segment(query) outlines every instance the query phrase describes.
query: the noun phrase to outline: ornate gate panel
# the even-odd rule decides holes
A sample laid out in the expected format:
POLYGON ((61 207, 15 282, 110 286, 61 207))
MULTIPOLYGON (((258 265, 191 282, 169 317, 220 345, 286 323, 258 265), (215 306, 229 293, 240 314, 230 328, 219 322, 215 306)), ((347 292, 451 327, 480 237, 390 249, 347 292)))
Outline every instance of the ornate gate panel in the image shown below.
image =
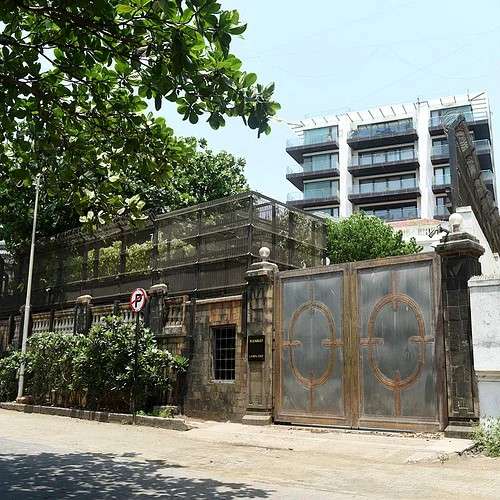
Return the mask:
POLYGON ((275 354, 277 358, 277 376, 276 420, 298 423, 320 423, 344 426, 349 426, 349 412, 346 406, 346 392, 344 370, 344 354, 345 350, 344 331, 344 268, 340 268, 312 274, 302 271, 289 271, 281 281, 281 299, 282 323, 278 329, 277 350, 275 354))
POLYGON ((388 265, 382 261, 353 263, 355 295, 354 309, 356 313, 355 325, 357 334, 358 360, 357 378, 359 398, 355 425, 362 428, 379 428, 425 430, 437 430, 440 426, 442 405, 444 401, 440 365, 442 358, 441 336, 436 334, 439 326, 437 300, 440 296, 435 288, 440 283, 438 258, 424 255, 424 257, 399 258, 399 262, 388 265))
POLYGON ((275 420, 296 423, 311 423, 359 428, 436 430, 444 427, 444 390, 442 337, 439 326, 438 306, 440 277, 438 258, 431 253, 416 256, 385 259, 314 269, 280 272, 278 283, 278 326, 276 336, 275 365, 275 420))

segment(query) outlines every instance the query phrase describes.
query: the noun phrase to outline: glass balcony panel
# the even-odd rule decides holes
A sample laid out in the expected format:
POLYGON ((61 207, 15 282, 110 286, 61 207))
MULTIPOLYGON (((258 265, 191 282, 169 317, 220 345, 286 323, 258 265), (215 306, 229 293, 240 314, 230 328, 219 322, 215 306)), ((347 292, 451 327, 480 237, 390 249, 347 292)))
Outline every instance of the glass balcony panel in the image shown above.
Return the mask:
POLYGON ((438 175, 434 176, 433 184, 438 186, 443 185, 447 185, 451 184, 451 174, 441 174, 443 175, 438 175))
POLYGON ((475 149, 477 154, 485 153, 489 153, 491 150, 491 145, 489 140, 488 139, 484 139, 482 140, 475 140, 474 143, 475 149))
POLYGON ((434 213, 435 215, 444 216, 450 215, 448 208, 444 205, 436 205, 434 211, 434 213))
POLYGON ((432 150, 431 152, 432 156, 449 156, 449 146, 446 142, 446 144, 435 144, 432 146, 432 150))
POLYGON ((399 178, 389 178, 388 185, 388 190, 391 191, 401 189, 401 182, 399 178))

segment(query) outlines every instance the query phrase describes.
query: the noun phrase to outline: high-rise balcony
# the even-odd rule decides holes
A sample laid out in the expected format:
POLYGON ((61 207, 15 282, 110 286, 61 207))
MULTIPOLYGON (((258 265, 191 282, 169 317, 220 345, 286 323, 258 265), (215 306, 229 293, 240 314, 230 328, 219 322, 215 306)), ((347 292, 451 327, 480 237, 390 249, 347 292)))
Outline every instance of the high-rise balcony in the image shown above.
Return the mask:
POLYGON ((492 152, 490 140, 486 139, 482 139, 480 140, 475 140, 474 143, 475 151, 479 161, 481 169, 486 171, 493 170, 491 150, 492 152))
POLYGON ((326 164, 313 166, 305 164, 304 165, 288 166, 286 177, 294 186, 303 191, 304 181, 307 180, 323 179, 339 177, 340 175, 338 164, 336 163, 330 166, 326 164))
POLYGON ((436 205, 434 208, 434 216, 433 214, 434 219, 439 220, 448 220, 450 213, 448 207, 445 205, 436 205))
POLYGON ((405 150, 394 152, 390 151, 386 152, 378 152, 375 154, 359 157, 353 157, 348 169, 352 176, 357 177, 368 175, 387 173, 392 173, 406 171, 414 171, 419 165, 417 154, 414 150, 405 150))
POLYGON ((414 127, 412 119, 406 119, 397 121, 378 123, 367 126, 360 126, 356 129, 350 132, 347 142, 351 148, 356 150, 365 148, 387 146, 408 143, 415 141, 418 137, 417 133, 414 127))
POLYGON ((301 163, 305 154, 315 152, 334 150, 338 149, 338 130, 332 127, 327 134, 313 136, 305 134, 299 137, 294 137, 287 140, 286 150, 288 154, 298 162, 301 163))
POLYGON ((431 163, 436 164, 449 163, 450 154, 449 149, 449 144, 437 144, 432 146, 431 153, 431 163))
POLYGON ((437 116, 431 116, 429 122, 429 131, 430 135, 442 135, 444 132, 444 126, 443 122, 450 125, 460 114, 463 115, 469 128, 473 130, 477 139, 490 139, 490 133, 488 119, 488 114, 484 111, 460 111, 456 113, 450 112, 437 116))
POLYGON ((481 178, 490 192, 495 198, 495 185, 496 179, 494 174, 492 171, 484 170, 481 173, 481 178))
POLYGON ((418 219, 420 216, 420 212, 418 208, 414 206, 406 207, 395 207, 384 209, 385 208, 375 209, 366 209, 360 208, 359 212, 362 211, 369 215, 376 216, 387 222, 394 221, 407 220, 418 219))
POLYGON ((294 207, 303 209, 307 207, 318 206, 333 205, 341 203, 340 202, 338 189, 319 189, 309 190, 303 193, 289 193, 287 197, 287 204, 294 207))
POLYGON ((356 203, 371 203, 392 201, 410 199, 419 196, 420 192, 417 180, 416 179, 405 179, 397 181, 384 182, 365 185, 366 184, 356 185, 351 187, 348 197, 351 202, 356 203))
POLYGON ((451 188, 451 174, 445 174, 443 175, 438 175, 434 176, 432 188, 434 193, 440 193, 445 192, 451 188))

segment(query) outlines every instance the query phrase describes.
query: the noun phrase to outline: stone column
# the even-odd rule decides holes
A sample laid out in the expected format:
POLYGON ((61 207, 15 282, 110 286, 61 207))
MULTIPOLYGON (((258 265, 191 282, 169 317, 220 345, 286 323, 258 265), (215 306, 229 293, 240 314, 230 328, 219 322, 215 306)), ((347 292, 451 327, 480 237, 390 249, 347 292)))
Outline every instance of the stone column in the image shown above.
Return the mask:
POLYGON ((146 321, 145 321, 147 328, 148 326, 155 336, 158 336, 162 335, 166 321, 167 312, 164 300, 168 292, 168 288, 166 284, 156 284, 151 287, 149 291, 149 300, 147 308, 146 321))
POLYGON ((77 298, 75 307, 74 316, 74 327, 73 331, 77 334, 82 334, 86 335, 89 331, 92 325, 92 295, 82 295, 77 298))
POLYGON ((274 318, 274 298, 275 276, 278 271, 278 265, 266 261, 270 252, 266 246, 259 251, 263 261, 251 265, 246 273, 247 283, 246 299, 247 303, 247 351, 248 367, 247 390, 248 400, 246 413, 243 419, 243 423, 257 425, 264 425, 272 423, 273 401, 273 358, 274 318))
POLYGON ((450 218, 450 223, 453 227, 453 232, 442 239, 436 247, 436 251, 442 258, 442 291, 443 325, 446 356, 446 372, 448 399, 448 415, 451 426, 458 424, 467 424, 479 417, 478 397, 477 384, 475 379, 472 346, 471 311, 468 283, 470 278, 481 274, 481 266, 478 258, 484 253, 484 249, 476 238, 468 233, 460 231, 460 225, 463 219, 457 214, 453 214, 450 218))

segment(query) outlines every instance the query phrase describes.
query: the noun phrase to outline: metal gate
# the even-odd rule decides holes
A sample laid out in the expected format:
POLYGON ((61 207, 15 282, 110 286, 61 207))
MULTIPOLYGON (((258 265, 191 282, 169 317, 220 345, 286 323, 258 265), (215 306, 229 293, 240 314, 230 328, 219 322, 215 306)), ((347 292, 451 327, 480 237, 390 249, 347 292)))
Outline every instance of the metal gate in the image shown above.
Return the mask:
POLYGON ((360 428, 430 431, 445 428, 445 399, 443 346, 439 315, 440 266, 438 257, 433 254, 421 254, 312 269, 281 272, 278 281, 278 318, 275 358, 275 421, 318 424, 360 428))

